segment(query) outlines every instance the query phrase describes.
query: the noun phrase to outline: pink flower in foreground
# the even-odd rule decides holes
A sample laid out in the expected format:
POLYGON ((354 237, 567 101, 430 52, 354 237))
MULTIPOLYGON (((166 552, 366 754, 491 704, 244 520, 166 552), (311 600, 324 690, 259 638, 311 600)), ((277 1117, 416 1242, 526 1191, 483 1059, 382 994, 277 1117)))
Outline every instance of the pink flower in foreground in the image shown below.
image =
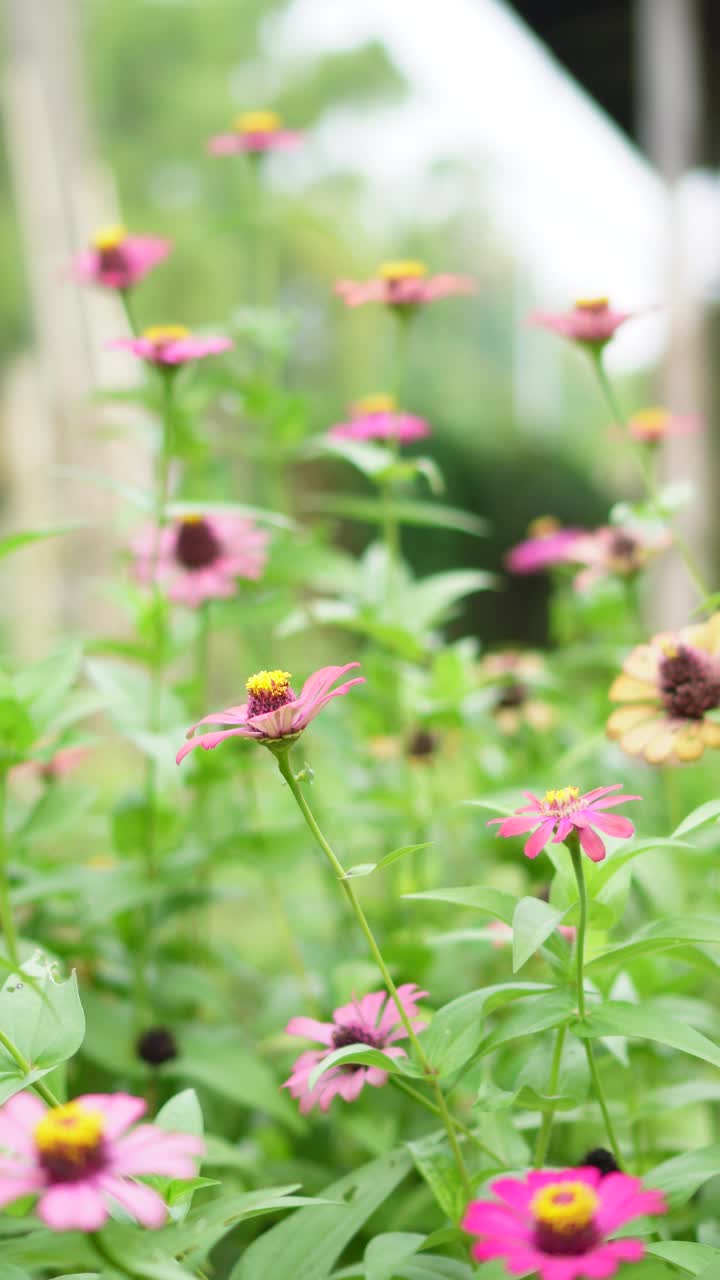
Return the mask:
POLYGON ((638 410, 628 421, 628 428, 633 438, 643 443, 654 444, 658 443, 668 436, 681 436, 695 433, 702 428, 702 419, 696 415, 673 414, 667 409, 657 407, 638 410))
POLYGON ((613 311, 607 297, 577 300, 572 310, 565 313, 554 313, 535 311, 528 316, 527 323, 533 326, 545 328, 562 336, 598 349, 604 346, 623 323, 632 317, 633 313, 613 311))
POLYGON ((208 149, 212 154, 261 153, 276 150, 292 150, 302 142, 303 136, 302 132, 286 130, 282 126, 282 119, 276 112, 268 110, 256 110, 239 115, 234 122, 232 132, 214 136, 209 140, 208 149))
POLYGON ((578 538, 585 536, 583 529, 569 527, 563 528, 552 516, 538 518, 532 522, 528 529, 529 537, 510 550, 505 557, 504 563, 509 572, 520 575, 536 573, 557 564, 570 562, 574 559, 573 550, 578 538))
POLYGON ((73 264, 73 273, 77 279, 120 291, 126 291, 143 279, 151 270, 168 256, 172 247, 172 241, 151 236, 130 236, 121 225, 100 230, 93 238, 91 247, 77 256, 73 264))
POLYGON ((176 366, 214 354, 224 352, 233 346, 232 340, 223 336, 195 336, 183 325, 162 325, 149 327, 138 338, 122 338, 113 340, 107 345, 116 349, 125 349, 157 366, 176 366))
MULTIPOLYGON (((305 1052, 295 1062, 291 1075, 282 1087, 288 1088, 292 1096, 300 1100, 300 1110, 304 1115, 317 1105, 326 1112, 336 1094, 349 1102, 356 1098, 366 1084, 379 1088, 387 1082, 387 1072, 377 1067, 348 1062, 331 1068, 321 1076, 314 1088, 310 1088, 309 1079, 315 1067, 335 1050, 349 1045, 360 1044, 381 1050, 389 1057, 406 1057, 405 1050, 395 1044, 397 1040, 406 1038, 407 1033, 393 999, 381 990, 334 1010, 332 1022, 325 1023, 303 1016, 292 1018, 286 1029, 287 1033, 320 1042, 325 1048, 305 1052)), ((428 1024, 417 1019, 417 1005, 428 993, 418 989, 415 984, 404 984, 397 989, 400 1002, 415 1031, 420 1031, 428 1024)))
POLYGON ((399 444, 409 443, 430 435, 429 425, 424 419, 398 410, 395 398, 389 395, 378 394, 366 397, 354 404, 351 409, 351 420, 331 427, 329 433, 332 439, 369 440, 384 440, 399 444))
POLYGON ((586 566, 574 579, 574 588, 581 592, 587 590, 601 580, 610 576, 632 578, 644 569, 652 558, 671 545, 671 536, 664 530, 650 535, 638 529, 605 526, 578 537, 570 549, 570 559, 586 566))
POLYGON ((471 1251, 479 1263, 502 1257, 508 1274, 520 1276, 532 1272, 544 1280, 608 1280, 623 1262, 638 1262, 644 1255, 643 1241, 633 1238, 612 1239, 608 1237, 634 1219, 666 1212, 667 1207, 662 1192, 645 1188, 641 1180, 616 1171, 604 1175, 592 1166, 553 1171, 531 1171, 524 1179, 504 1177, 489 1184, 497 1199, 470 1202, 461 1227, 478 1238, 471 1251))
POLYGON ((347 672, 358 667, 360 663, 354 662, 341 667, 329 666, 318 670, 307 679, 300 694, 296 696, 290 684, 291 674, 282 670, 262 671, 250 677, 246 683, 248 702, 207 716, 191 727, 186 736, 191 740, 178 751, 176 759, 178 764, 196 746, 209 751, 226 739, 238 736, 268 743, 297 737, 333 698, 346 694, 351 687, 364 682, 364 677, 356 677, 334 688, 335 682, 347 672), (214 723, 229 726, 194 737, 195 732, 201 725, 214 723))
POLYGON ((370 302, 379 302, 396 307, 418 306, 451 295, 476 293, 475 281, 470 276, 444 274, 428 277, 426 267, 422 262, 411 260, 384 263, 380 266, 377 277, 367 282, 341 280, 336 283, 334 292, 349 306, 354 307, 370 302))
POLYGON ((53 1230, 99 1231, 108 1217, 108 1200, 114 1201, 145 1227, 160 1227, 168 1217, 165 1204, 156 1191, 133 1180, 137 1176, 154 1175, 189 1179, 196 1174, 196 1158, 205 1150, 201 1139, 185 1134, 168 1132, 155 1125, 143 1125, 127 1132, 146 1110, 145 1100, 122 1093, 84 1095, 71 1102, 51 1109, 35 1095, 27 1091, 14 1095, 0 1110, 0 1205, 4 1206, 23 1196, 38 1194, 37 1213, 44 1223, 53 1230))
POLYGON ((145 527, 133 542, 136 577, 144 584, 150 584, 155 563, 157 581, 166 587, 169 599, 196 609, 206 600, 231 597, 236 593, 236 578, 256 580, 262 575, 267 556, 268 533, 260 529, 249 519, 231 514, 215 514, 204 516, 181 516, 159 531, 152 526, 145 527))
POLYGON ((622 787, 622 783, 597 788, 582 796, 578 787, 571 786, 556 790, 549 790, 541 800, 532 793, 524 792, 530 802, 508 817, 493 819, 487 825, 499 824, 499 835, 507 838, 534 831, 523 850, 530 859, 534 858, 550 843, 564 843, 572 831, 577 831, 581 849, 595 862, 603 861, 606 853, 604 844, 597 832, 616 838, 626 839, 634 835, 634 825, 625 817, 604 813, 606 809, 642 798, 634 795, 610 795, 622 787))

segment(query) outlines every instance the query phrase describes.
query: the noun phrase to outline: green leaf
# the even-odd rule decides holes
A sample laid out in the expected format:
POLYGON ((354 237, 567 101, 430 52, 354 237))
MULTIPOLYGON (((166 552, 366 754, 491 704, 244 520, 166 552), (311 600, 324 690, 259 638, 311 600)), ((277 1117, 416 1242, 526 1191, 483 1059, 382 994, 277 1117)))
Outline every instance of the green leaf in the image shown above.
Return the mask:
POLYGON ((608 948, 592 959, 585 968, 590 971, 612 964, 616 967, 622 967, 638 956, 661 953, 691 943, 699 943, 720 945, 720 917, 683 916, 666 918, 645 927, 627 941, 608 948))
POLYGON ((431 1063, 441 1075, 451 1074, 465 1065, 476 1052, 486 1033, 485 1018, 494 1010, 508 1003, 536 996, 543 996, 543 1002, 557 994, 553 988, 545 984, 515 982, 488 987, 457 998, 435 1013, 429 1028, 421 1034, 422 1045, 431 1063))
MULTIPOLYGON (((287 516, 275 511, 245 504, 202 501, 202 514, 217 515, 229 514, 241 516, 252 520, 261 525, 267 525, 293 532, 299 531, 300 527, 297 522, 287 516)), ((198 503, 178 501, 168 504, 168 515, 172 517, 184 517, 197 514, 198 510, 198 503)))
MULTIPOLYGON (((105 696, 108 712, 121 733, 142 732, 146 726, 150 701, 150 677, 146 671, 111 659, 91 658, 85 662, 89 678, 98 691, 105 696)), ((184 719, 182 703, 165 687, 159 700, 158 723, 168 727, 181 725, 184 719)))
POLYGON ((34 722, 39 730, 45 729, 48 723, 61 711, 68 693, 80 674, 83 655, 82 644, 72 640, 60 647, 48 657, 26 668, 15 677, 16 694, 28 704, 34 722))
POLYGON ((154 1120, 155 1124, 168 1131, 185 1133, 202 1138, 204 1131, 203 1116, 195 1089, 185 1089, 168 1100, 157 1113, 154 1120))
POLYGON ((707 824, 720 816, 720 799, 715 799, 702 804, 685 817, 673 833, 673 837, 678 838, 687 834, 707 824))
POLYGON ((86 522, 73 522, 46 528, 19 532, 7 535, 0 539, 0 559, 5 557, 33 543, 46 540, 88 527, 86 522))
POLYGON ((264 1061, 240 1041, 237 1033, 233 1028, 219 1029, 206 1027, 186 1030, 183 1034, 180 1056, 166 1063, 160 1070, 162 1075, 179 1078, 207 1088, 241 1106, 266 1113, 281 1121, 292 1130, 301 1131, 304 1126, 289 1098, 279 1090, 279 1082, 264 1061))
POLYGON ((447 1150, 435 1138, 431 1137, 420 1141, 410 1142, 407 1145, 416 1168, 426 1182, 442 1212, 453 1223, 458 1221, 465 1206, 466 1197, 453 1160, 447 1150))
POLYGON ((513 972, 517 972, 555 931, 569 909, 557 910, 540 899, 533 897, 526 897, 519 901, 515 910, 512 921, 513 937, 513 972))
POLYGON ((364 1256, 366 1280, 391 1280, 400 1266, 417 1253, 427 1239, 425 1235, 407 1232, 388 1232, 377 1236, 367 1244, 364 1256))
POLYGON ((33 979, 32 985, 16 974, 7 979, 0 992, 0 1028, 31 1066, 29 1074, 24 1073, 5 1048, 0 1045, 0 1101, 4 1102, 22 1088, 46 1075, 57 1066, 68 1059, 79 1049, 84 1037, 85 1023, 75 975, 61 984, 55 980, 52 968, 41 956, 23 965, 23 972, 33 979))
POLYGON ((308 1081, 309 1088, 313 1089, 322 1075, 332 1068, 345 1062, 350 1062, 377 1067, 392 1074, 397 1073, 401 1070, 398 1060, 388 1056, 381 1051, 360 1043, 344 1046, 327 1055, 313 1070, 310 1075, 308 1081))
POLYGON ((486 889, 476 886, 468 886, 456 888, 438 889, 403 895, 404 900, 439 902, 468 907, 511 925, 517 901, 513 895, 505 891, 492 889, 486 889))
POLYGON ((251 1245, 232 1271, 230 1280, 301 1280, 327 1280, 337 1260, 349 1243, 376 1210, 386 1202, 410 1170, 410 1156, 405 1150, 397 1150, 374 1160, 326 1187, 323 1194, 329 1200, 344 1201, 340 1204, 303 1210, 271 1229, 251 1245))
POLYGON ((500 1046, 511 1042, 569 1022, 575 1014, 576 1000, 574 994, 565 990, 551 989, 542 999, 532 1000, 517 1010, 513 1010, 505 1021, 481 1046, 479 1056, 483 1056, 500 1046))
POLYGON ((672 1158, 658 1166, 645 1177, 646 1185, 663 1192, 672 1208, 678 1208, 686 1204, 706 1181, 717 1176, 720 1169, 720 1144, 715 1144, 708 1147, 694 1150, 672 1158))
POLYGON ((615 875, 636 858, 646 853, 656 851, 660 849, 688 849, 693 847, 689 843, 672 838, 668 839, 658 837, 654 837, 635 842, 630 842, 615 851, 600 864, 594 864, 590 869, 590 874, 593 894, 598 895, 615 875))
MULTIPOLYGON (((646 1253, 667 1261, 692 1276, 702 1275, 709 1266, 713 1268, 712 1275, 720 1275, 720 1249, 707 1245, 691 1241, 663 1241, 646 1243, 646 1253)), ((712 1273, 708 1271, 708 1276, 712 1273)))
POLYGON ((65 782, 62 787, 49 787, 44 790, 23 824, 15 834, 15 839, 21 842, 36 840, 45 840, 50 836, 55 837, 62 832, 69 830, 87 816, 96 799, 95 788, 65 782))
POLYGON ((401 621, 416 636, 445 618, 447 612, 465 596, 498 586, 496 576, 485 571, 467 570, 454 570, 430 576, 419 582, 413 583, 396 591, 392 598, 392 606, 387 611, 391 620, 401 621))
POLYGON ((585 1022, 576 1024, 573 1028, 574 1033, 583 1038, 590 1038, 606 1036, 620 1036, 645 1039, 666 1045, 720 1067, 720 1047, 691 1027, 669 1016, 666 1011, 655 1011, 650 1004, 638 1005, 625 1002, 610 1001, 590 1010, 585 1022))
POLYGON ((400 524, 452 529, 474 536, 482 536, 487 533, 487 522, 472 514, 449 506, 428 502, 395 499, 386 504, 377 499, 349 495, 327 493, 306 497, 303 504, 306 510, 319 512, 368 523, 382 523, 388 516, 400 524))
POLYGON ((357 864, 346 871, 344 878, 353 878, 367 876, 392 864, 404 856, 432 846, 433 842, 424 842, 418 844, 406 845, 393 850, 376 863, 357 864))

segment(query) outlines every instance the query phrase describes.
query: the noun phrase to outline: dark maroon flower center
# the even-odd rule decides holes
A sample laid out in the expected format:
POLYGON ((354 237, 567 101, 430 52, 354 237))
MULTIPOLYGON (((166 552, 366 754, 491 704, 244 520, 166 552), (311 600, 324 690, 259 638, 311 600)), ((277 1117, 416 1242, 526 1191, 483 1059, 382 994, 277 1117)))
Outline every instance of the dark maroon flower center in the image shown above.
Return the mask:
POLYGON ((527 685, 520 682, 515 682, 503 686, 498 692, 497 699, 495 705, 496 710, 503 709, 512 709, 517 708, 523 705, 527 699, 529 691, 527 685))
POLYGON ((74 1146, 69 1146, 65 1151, 60 1143, 54 1149, 38 1153, 39 1163, 53 1182, 71 1183, 80 1181, 92 1174, 100 1172, 107 1164, 107 1157, 105 1143, 101 1140, 96 1146, 79 1150, 74 1146))
POLYGON ((128 266, 128 261, 126 253, 122 245, 115 245, 102 248, 97 250, 99 266, 102 272, 115 272, 119 273, 125 271, 128 266))
POLYGON ((593 1222, 571 1229, 560 1230, 547 1223, 538 1222, 535 1227, 534 1242, 537 1248, 546 1254, 554 1256, 574 1256, 586 1254, 596 1246, 600 1237, 598 1231, 593 1222))
POLYGON ((614 572, 622 574, 630 574, 638 571, 642 566, 642 549, 640 541, 631 534, 621 530, 613 531, 609 546, 608 556, 611 568, 614 572))
POLYGON ((673 649, 666 652, 659 665, 659 684, 662 703, 671 717, 701 721, 706 712, 720 706, 720 667, 707 655, 688 646, 679 645, 673 649))
POLYGON ((203 518, 182 520, 178 528, 175 547, 175 558, 184 568, 191 571, 206 568, 218 559, 222 550, 221 544, 207 521, 203 518))

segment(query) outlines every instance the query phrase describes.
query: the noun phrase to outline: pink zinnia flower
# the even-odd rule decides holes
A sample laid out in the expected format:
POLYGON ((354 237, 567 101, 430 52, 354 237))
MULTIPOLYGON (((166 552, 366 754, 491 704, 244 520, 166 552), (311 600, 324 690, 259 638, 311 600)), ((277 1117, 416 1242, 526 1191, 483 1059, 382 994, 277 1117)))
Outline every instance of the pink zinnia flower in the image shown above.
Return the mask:
POLYGON ((166 366, 173 367, 214 354, 224 352, 233 346, 232 340, 223 336, 195 336, 183 325, 161 325, 147 328, 140 337, 114 339, 108 345, 113 348, 125 349, 157 366, 166 366))
MULTIPOLYGON (((388 1073, 380 1068, 347 1062, 329 1069, 311 1090, 308 1080, 315 1067, 335 1050, 353 1044, 367 1045, 395 1058, 407 1056, 404 1049, 394 1044, 397 1040, 406 1038, 407 1034, 394 1000, 381 990, 334 1010, 332 1022, 325 1023, 306 1017, 295 1017, 287 1024, 286 1033, 320 1042, 326 1048, 304 1052, 296 1061, 290 1076, 283 1086, 289 1089, 292 1096, 300 1100, 300 1110, 304 1115, 316 1105, 326 1112, 336 1094, 349 1102, 356 1098, 366 1084, 379 1088, 387 1082, 388 1073)), ((404 984, 397 989, 400 1002, 415 1031, 421 1031, 428 1024, 417 1019, 417 1005, 428 993, 418 989, 415 984, 404 984)))
POLYGON ((335 284, 335 291, 351 308, 370 302, 380 302, 389 306, 404 307, 421 305, 451 295, 476 293, 476 284, 470 276, 442 274, 427 278, 427 267, 422 262, 411 260, 384 263, 379 267, 377 277, 367 282, 340 280, 335 284))
POLYGON ((239 115, 234 122, 232 132, 215 136, 209 140, 208 149, 212 154, 259 153, 276 150, 292 150, 301 143, 303 136, 302 132, 286 130, 282 126, 282 119, 276 112, 268 110, 256 110, 239 115))
POLYGON ((155 564, 157 582, 166 586, 168 598, 196 609, 206 600, 231 597, 236 593, 236 578, 255 580, 261 577, 267 558, 268 533, 260 529, 249 519, 231 514, 180 517, 158 531, 151 525, 142 530, 133 543, 136 576, 143 583, 150 584, 155 564))
POLYGON ((39 1194, 37 1213, 44 1223, 53 1230, 99 1231, 108 1217, 108 1200, 114 1201, 145 1227, 160 1227, 168 1217, 165 1203, 156 1191, 133 1180, 136 1176, 155 1175, 184 1179, 196 1175, 196 1157, 204 1152, 202 1139, 182 1133, 170 1133, 155 1125, 143 1125, 127 1132, 146 1110, 145 1100, 124 1094, 88 1094, 66 1104, 49 1109, 36 1095, 26 1091, 14 1095, 0 1110, 0 1206, 27 1195, 39 1194))
POLYGON ((694 433, 702 428, 702 420, 698 415, 674 414, 665 408, 655 407, 638 410, 628 421, 628 428, 633 438, 643 443, 656 444, 668 436, 681 436, 694 433))
POLYGON ((78 745, 60 748, 47 759, 31 759, 23 762, 13 767, 10 772, 14 775, 27 774, 33 774, 47 782, 51 782, 75 770, 90 753, 89 747, 78 745))
POLYGON ((535 311, 528 316, 527 323, 533 326, 542 327, 572 340, 597 348, 603 347, 623 323, 632 317, 633 313, 612 311, 607 297, 581 299, 576 301, 572 310, 565 313, 554 313, 535 311))
POLYGON ((330 438, 365 441, 370 440, 382 440, 400 444, 409 443, 430 435, 429 425, 424 419, 398 410, 395 398, 389 395, 378 394, 363 398, 351 407, 351 421, 334 425, 329 432, 330 438))
POLYGON ((126 291, 143 279, 151 270, 169 255, 173 243, 166 239, 147 236, 130 236, 122 226, 112 226, 99 231, 93 238, 91 248, 78 255, 73 264, 73 273, 77 279, 120 291, 126 291))
POLYGON ((360 663, 354 662, 341 667, 329 666, 318 670, 307 679, 300 694, 296 696, 290 684, 291 675, 283 670, 262 671, 250 677, 246 683, 248 698, 246 703, 206 716, 188 730, 187 737, 191 740, 178 751, 176 759, 178 764, 196 746, 209 751, 226 739, 237 736, 248 738, 269 744, 284 739, 297 737, 333 698, 346 694, 351 687, 364 682, 364 677, 356 677, 332 689, 332 685, 349 670, 359 667, 360 663), (192 737, 201 725, 213 723, 233 726, 192 737))
POLYGON ((574 560, 573 552, 575 544, 580 537, 584 536, 584 531, 578 528, 562 527, 554 517, 544 516, 533 521, 528 530, 529 537, 510 550, 505 557, 505 566, 511 573, 522 575, 540 572, 554 565, 574 560))
POLYGON ((530 802, 508 817, 493 819, 487 825, 499 824, 499 836, 510 837, 534 831, 524 848, 525 855, 533 859, 550 843, 563 843, 572 831, 576 830, 581 848, 595 863, 605 859, 605 846, 597 831, 616 838, 630 838, 635 832, 631 821, 624 817, 603 812, 607 809, 642 797, 631 795, 609 796, 622 787, 622 783, 595 789, 583 795, 575 785, 548 791, 542 799, 529 792, 524 793, 530 802))
POLYGON ((664 530, 651 535, 640 530, 613 526, 604 526, 578 537, 570 549, 570 558, 577 563, 587 565, 574 579, 574 589, 583 592, 608 576, 632 578, 644 569, 652 558, 671 545, 671 536, 664 530))
POLYGON ((479 1263, 503 1257, 508 1275, 537 1274, 541 1280, 605 1280, 614 1275, 622 1262, 638 1262, 644 1255, 644 1242, 633 1238, 607 1238, 633 1219, 666 1212, 667 1207, 662 1192, 645 1188, 640 1179, 616 1171, 603 1175, 598 1169, 590 1166, 553 1171, 532 1171, 523 1179, 504 1177, 489 1184, 497 1199, 470 1202, 462 1224, 464 1230, 480 1238, 471 1251, 479 1263))

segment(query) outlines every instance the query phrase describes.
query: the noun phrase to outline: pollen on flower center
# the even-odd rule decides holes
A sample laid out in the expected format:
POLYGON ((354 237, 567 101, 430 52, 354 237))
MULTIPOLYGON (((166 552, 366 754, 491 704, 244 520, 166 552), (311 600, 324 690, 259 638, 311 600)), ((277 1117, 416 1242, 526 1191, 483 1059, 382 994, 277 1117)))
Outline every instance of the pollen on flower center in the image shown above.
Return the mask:
POLYGON ((560 1181, 548 1185, 540 1190, 531 1201, 530 1208, 536 1223, 535 1240, 537 1247, 547 1254, 564 1256, 581 1255, 593 1248, 597 1241, 597 1230, 594 1223, 594 1217, 599 1205, 598 1196, 588 1184, 580 1181, 560 1181))
POLYGON ((157 346, 161 346, 173 342, 185 339, 190 336, 190 331, 187 327, 180 325, 156 325, 145 329, 142 334, 143 338, 157 346))
POLYGON ((553 516, 546 515, 538 517, 531 522, 528 527, 528 535, 532 538, 540 538, 549 536, 554 533, 558 532, 561 527, 560 522, 553 516))
POLYGON ((100 229, 92 236, 92 245, 100 254, 110 251, 118 249, 127 238, 127 232, 124 226, 118 224, 100 229))
POLYGON ((609 308, 609 297, 597 297, 595 298, 584 298, 576 300, 574 305, 577 310, 595 313, 607 311, 609 308))
POLYGON ((542 800, 542 807, 556 813, 566 812, 574 807, 580 796, 580 789, 576 786, 568 786, 563 788, 548 790, 542 800))
POLYGON ((291 677, 290 673, 280 670, 264 670, 250 677, 246 683, 246 689, 248 693, 248 716, 254 716, 275 710, 294 700, 295 696, 290 684, 291 677))
POLYGON ((427 267, 420 260, 400 260, 382 263, 378 273, 381 279, 389 282, 393 282, 408 279, 423 279, 427 274, 427 267))
POLYGON ((184 518, 178 527, 175 545, 175 558, 185 568, 191 570, 202 569, 215 562, 221 553, 221 545, 209 523, 202 516, 190 516, 184 518))
POLYGON ((90 1169, 101 1167, 103 1157, 103 1118, 100 1113, 85 1107, 80 1102, 71 1102, 48 1110, 35 1127, 33 1136, 42 1165, 56 1181, 72 1181, 85 1175, 90 1169))
POLYGON ((245 134, 260 134, 276 132, 282 127, 282 120, 278 113, 270 110, 261 109, 240 114, 234 121, 234 127, 236 131, 245 134))
POLYGON ((656 433, 662 433, 666 426, 670 416, 667 409, 659 407, 654 407, 639 410, 634 413, 632 421, 642 429, 656 433))
POLYGON ((394 412, 397 407, 397 401, 393 395, 382 393, 377 393, 362 398, 353 405, 354 412, 358 415, 366 415, 390 413, 394 412))
POLYGON ((707 655, 689 646, 668 642, 664 648, 658 671, 660 696, 670 716, 698 721, 702 720, 706 712, 720 706, 720 667, 707 655))

